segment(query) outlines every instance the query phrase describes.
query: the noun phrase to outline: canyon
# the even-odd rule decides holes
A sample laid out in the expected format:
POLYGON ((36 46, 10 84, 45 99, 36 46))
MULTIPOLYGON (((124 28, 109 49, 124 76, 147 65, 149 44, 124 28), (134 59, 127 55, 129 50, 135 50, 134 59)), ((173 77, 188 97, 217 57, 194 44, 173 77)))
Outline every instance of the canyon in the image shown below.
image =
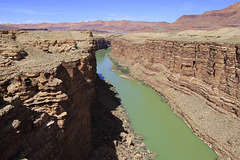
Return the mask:
POLYGON ((220 156, 228 160, 240 160, 240 42, 239 17, 240 1, 224 9, 206 12, 200 15, 184 15, 173 23, 161 22, 104 21, 68 23, 12 24, 0 24, 0 159, 4 160, 11 159, 125 159, 153 159, 157 155, 152 153, 143 142, 144 138, 136 132, 130 122, 125 108, 122 104, 116 91, 111 84, 100 79, 96 72, 96 58, 94 53, 98 50, 105 49, 112 45, 112 51, 109 55, 132 79, 136 79, 148 85, 167 100, 173 112, 181 118, 197 136, 212 148, 220 156))
POLYGON ((0 159, 4 160, 11 159, 78 159, 82 160, 89 159, 122 159, 131 157, 133 159, 154 159, 155 154, 150 151, 143 142, 144 138, 135 131, 128 118, 125 107, 121 103, 117 94, 113 86, 105 81, 99 79, 96 73, 96 62, 95 51, 108 47, 109 42, 101 37, 94 37, 91 31, 82 32, 56 31, 51 32, 47 31, 33 31, 29 32, 18 30, 0 32, 0 143, 0 159))
POLYGON ((115 37, 111 42, 113 50, 110 56, 122 66, 129 69, 130 76, 143 82, 149 85, 157 92, 167 98, 173 112, 179 116, 193 131, 200 138, 217 152, 221 156, 227 159, 239 160, 240 154, 240 131, 240 103, 239 90, 240 84, 239 77, 240 73, 239 44, 237 40, 232 43, 227 43, 226 31, 224 28, 219 36, 214 32, 197 32, 185 31, 177 33, 149 33, 127 34, 115 37))
POLYGON ((130 76, 147 84, 167 99, 173 112, 183 119, 196 135, 211 147, 221 156, 227 159, 238 160, 240 156, 239 150, 240 142, 239 132, 240 128, 239 79, 240 70, 239 47, 239 40, 240 33, 238 29, 222 29, 214 31, 191 31, 152 33, 116 34, 97 34, 93 36, 91 31, 80 32, 76 31, 23 31, 19 30, 7 31, 1 31, 0 42, 0 103, 0 117, 1 121, 0 134, 1 139, 0 144, 1 159, 17 159, 21 158, 34 159, 122 159, 129 157, 137 159, 153 159, 156 155, 147 149, 146 145, 142 142, 144 138, 135 131, 131 125, 125 109, 121 104, 114 87, 99 79, 96 73, 96 62, 95 51, 106 48, 111 44, 113 49, 110 56, 123 66, 129 69, 130 76))

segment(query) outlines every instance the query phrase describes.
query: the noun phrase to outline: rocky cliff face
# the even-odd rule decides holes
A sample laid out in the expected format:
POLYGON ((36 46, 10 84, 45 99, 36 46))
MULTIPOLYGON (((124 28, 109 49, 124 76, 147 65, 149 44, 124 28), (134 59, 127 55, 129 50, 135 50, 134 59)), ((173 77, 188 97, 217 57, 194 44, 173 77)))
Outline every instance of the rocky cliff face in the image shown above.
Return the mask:
POLYGON ((113 39, 111 43, 113 48, 112 56, 119 60, 119 64, 130 67, 130 74, 136 78, 144 81, 167 98, 174 112, 178 114, 192 129, 193 131, 219 154, 224 157, 229 157, 232 159, 239 159, 240 155, 240 139, 239 135, 240 125, 240 94, 239 90, 240 86, 240 45, 209 42, 188 42, 168 40, 160 40, 148 38, 141 41, 141 35, 136 42, 136 37, 124 38, 124 36, 113 39))
POLYGON ((143 142, 144 137, 135 132, 129 121, 125 108, 121 104, 117 94, 113 86, 97 78, 96 73, 96 68, 95 49, 104 49, 108 47, 109 41, 99 37, 93 37, 92 32, 67 32, 57 31, 53 32, 41 31, 28 32, 20 31, 2 31, 0 35, 0 146, 0 160, 15 159, 75 159, 79 160, 92 159, 125 159, 130 157, 132 159, 154 159, 155 154, 148 150, 146 146, 143 142))
MULTIPOLYGON (((6 32, 1 34, 0 45, 1 62, 0 75, 0 137, 0 159, 4 160, 11 159, 20 159, 24 158, 31 159, 86 159, 92 150, 91 117, 91 109, 92 105, 95 100, 95 88, 96 68, 95 51, 92 38, 89 33, 78 33, 77 37, 79 41, 71 41, 64 33, 34 32, 14 32, 6 32), (52 40, 54 35, 59 38, 52 40)), ((69 36, 70 33, 65 33, 69 36)))
POLYGON ((109 48, 107 47, 110 45, 110 41, 108 41, 105 39, 101 37, 94 37, 95 43, 95 49, 97 50, 109 48))

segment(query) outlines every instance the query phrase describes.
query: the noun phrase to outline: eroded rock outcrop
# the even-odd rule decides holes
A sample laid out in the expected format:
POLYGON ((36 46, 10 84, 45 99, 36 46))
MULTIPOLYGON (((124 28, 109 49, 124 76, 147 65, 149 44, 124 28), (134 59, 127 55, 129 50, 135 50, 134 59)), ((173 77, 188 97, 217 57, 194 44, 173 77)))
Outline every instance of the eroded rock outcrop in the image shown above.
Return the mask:
POLYGON ((138 38, 129 36, 129 37, 124 36, 113 39, 111 43, 113 48, 112 55, 122 65, 129 66, 131 75, 136 78, 144 81, 156 90, 162 94, 168 99, 173 111, 179 115, 190 127, 193 131, 219 154, 224 157, 229 157, 237 160, 240 156, 240 118, 240 99, 239 94, 240 82, 239 78, 240 72, 239 50, 239 45, 234 44, 207 42, 193 42, 152 39, 149 37, 143 39, 140 34, 138 38))
POLYGON ((96 67, 94 39, 87 33, 82 33, 78 32, 78 38, 79 42, 69 40, 64 34, 44 32, 40 34, 39 32, 22 32, 13 39, 9 37, 11 33, 5 33, 1 38, 1 54, 4 60, 11 60, 10 64, 1 63, 0 76, 0 152, 0 159, 4 160, 11 159, 20 159, 24 158, 31 159, 86 159, 92 150, 91 117, 91 108, 95 100, 95 89, 96 67), (53 36, 62 36, 63 39, 48 41, 53 36), (50 50, 51 46, 56 47, 50 50), (38 38, 39 42, 34 40, 38 38))
POLYGON ((17 60, 18 61, 25 57, 27 55, 26 51, 18 46, 19 45, 14 44, 14 39, 16 38, 15 34, 17 33, 12 31, 11 32, 7 31, 1 31, 0 34, 1 39, 0 40, 0 67, 6 67, 12 64, 13 61, 17 60))

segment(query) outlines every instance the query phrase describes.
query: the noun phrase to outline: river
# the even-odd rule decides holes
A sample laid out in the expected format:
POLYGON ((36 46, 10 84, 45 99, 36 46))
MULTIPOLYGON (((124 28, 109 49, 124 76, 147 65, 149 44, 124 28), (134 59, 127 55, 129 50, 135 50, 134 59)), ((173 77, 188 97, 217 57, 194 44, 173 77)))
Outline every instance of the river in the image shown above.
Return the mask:
POLYGON ((119 94, 122 103, 127 109, 128 114, 132 124, 137 132, 143 135, 147 139, 143 142, 148 146, 148 148, 159 155, 155 160, 215 160, 217 156, 214 151, 210 148, 197 137, 193 133, 189 127, 179 118, 173 114, 168 104, 163 102, 161 97, 157 94, 150 88, 146 86, 141 84, 137 81, 124 78, 120 77, 115 73, 111 71, 112 63, 106 55, 106 53, 111 51, 111 48, 107 50, 103 50, 96 53, 97 63, 97 72, 103 80, 110 81, 115 87, 119 94))

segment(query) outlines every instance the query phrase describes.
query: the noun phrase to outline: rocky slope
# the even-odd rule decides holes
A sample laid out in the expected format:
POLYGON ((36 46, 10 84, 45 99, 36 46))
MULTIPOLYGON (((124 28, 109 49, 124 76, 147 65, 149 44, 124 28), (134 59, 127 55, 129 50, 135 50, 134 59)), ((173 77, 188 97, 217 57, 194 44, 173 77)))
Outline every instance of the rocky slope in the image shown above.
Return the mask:
POLYGON ((93 40, 89 33, 57 33, 23 32, 13 31, 2 33, 0 39, 0 52, 1 56, 0 83, 1 96, 0 111, 0 159, 4 160, 11 159, 20 159, 24 158, 31 159, 86 159, 92 150, 91 117, 91 108, 95 100, 95 87, 96 69, 95 52, 93 40), (68 34, 68 36, 78 36, 78 41, 72 41, 63 34, 68 34), (59 39, 53 40, 53 35, 59 39))
POLYGON ((115 89, 111 84, 97 78, 96 85, 96 90, 97 100, 95 104, 92 109, 92 121, 93 139, 94 149, 90 156, 89 160, 99 160, 97 159, 106 160, 111 160, 120 159, 118 160, 132 159, 141 160, 139 159, 153 160, 156 155, 147 149, 146 145, 143 143, 144 137, 140 135, 136 132, 131 124, 127 114, 126 109, 121 103, 118 95, 115 89))
POLYGON ((141 34, 130 34, 114 38, 111 43, 113 48, 112 56, 118 60, 120 64, 129 67, 131 76, 144 81, 157 91, 163 95, 168 99, 173 111, 181 117, 197 135, 216 151, 221 156, 235 160, 239 160, 240 154, 240 99, 239 94, 240 82, 239 78, 240 72, 240 61, 239 57, 240 46, 235 44, 208 42, 187 41, 181 41, 171 40, 165 36, 158 38, 141 34))

